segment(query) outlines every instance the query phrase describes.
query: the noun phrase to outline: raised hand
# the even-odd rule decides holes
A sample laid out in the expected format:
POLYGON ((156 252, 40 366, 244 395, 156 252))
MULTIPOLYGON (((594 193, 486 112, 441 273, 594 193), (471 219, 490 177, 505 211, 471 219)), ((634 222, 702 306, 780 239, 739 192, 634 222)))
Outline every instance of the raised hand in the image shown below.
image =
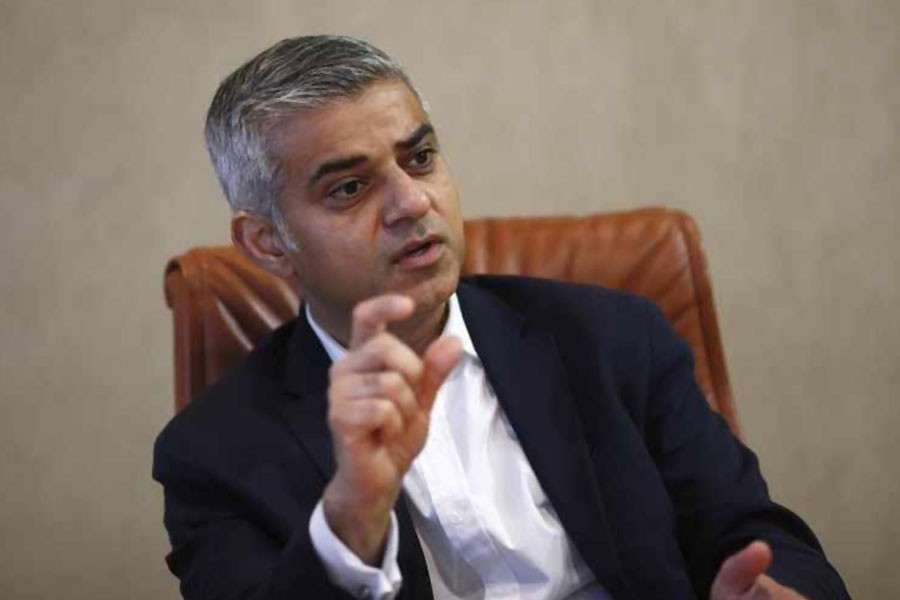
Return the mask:
POLYGON ((805 600, 805 598, 792 589, 778 583, 770 577, 764 574, 772 560, 772 551, 765 542, 755 541, 723 562, 711 589, 711 600, 805 600))
POLYGON ((405 296, 383 295, 363 301, 354 308, 348 354, 332 366, 330 373, 328 422, 332 434, 337 468, 323 495, 323 506, 327 522, 338 537, 367 564, 376 564, 380 559, 390 521, 390 513, 400 489, 403 477, 424 445, 427 436, 430 411, 439 388, 460 357, 460 341, 454 337, 440 337, 432 343, 421 358, 400 340, 387 331, 387 324, 409 318, 414 310, 413 300, 405 296))

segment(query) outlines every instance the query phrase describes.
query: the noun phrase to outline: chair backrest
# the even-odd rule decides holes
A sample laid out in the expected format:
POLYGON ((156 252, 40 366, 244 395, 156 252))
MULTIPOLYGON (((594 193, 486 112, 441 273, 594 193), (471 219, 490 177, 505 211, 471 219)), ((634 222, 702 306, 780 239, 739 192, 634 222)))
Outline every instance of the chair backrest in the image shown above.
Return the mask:
MULTIPOLYGON (((572 217, 490 218, 465 222, 466 252, 463 273, 517 274, 597 284, 636 292, 656 302, 694 351, 696 377, 711 407, 725 417, 734 432, 738 432, 711 289, 697 228, 692 218, 683 212, 662 208, 646 208, 633 211, 572 217)), ((265 334, 297 314, 300 299, 293 285, 255 266, 235 248, 223 247, 198 247, 170 260, 165 271, 166 299, 174 314, 175 338, 175 410, 182 408, 242 358, 265 334)))

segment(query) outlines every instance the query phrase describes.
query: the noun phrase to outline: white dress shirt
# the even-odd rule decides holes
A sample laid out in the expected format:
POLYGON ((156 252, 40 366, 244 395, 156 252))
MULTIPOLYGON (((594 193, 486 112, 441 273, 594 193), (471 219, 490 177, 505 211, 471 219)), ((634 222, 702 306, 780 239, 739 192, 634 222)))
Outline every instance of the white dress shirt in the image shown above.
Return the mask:
MULTIPOLYGON (((487 378, 465 324, 455 293, 449 300, 449 314, 443 333, 461 338, 463 355, 439 390, 431 414, 430 427, 426 443, 403 480, 403 490, 424 555, 435 599, 545 600, 550 599, 609 600, 608 594, 599 586, 564 531, 555 512, 533 472, 487 378)), ((398 541, 397 522, 393 512, 381 569, 365 565, 328 528, 320 500, 309 523, 312 542, 333 582, 357 597, 391 599, 398 593, 403 579, 397 563, 398 541)), ((307 307, 306 317, 333 362, 341 359, 347 351, 316 323, 307 307)))

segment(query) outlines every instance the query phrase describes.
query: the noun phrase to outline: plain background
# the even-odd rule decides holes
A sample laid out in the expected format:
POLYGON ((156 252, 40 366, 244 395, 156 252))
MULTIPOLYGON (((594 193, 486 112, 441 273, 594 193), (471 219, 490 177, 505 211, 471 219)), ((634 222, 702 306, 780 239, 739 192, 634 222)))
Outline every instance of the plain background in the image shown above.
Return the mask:
POLYGON ((892 598, 898 585, 900 384, 900 240, 900 3, 895 0, 449 1, 121 1, 23 2, 0 0, 0 407, 0 597, 11 598, 161 599, 177 597, 177 588, 162 562, 168 545, 161 525, 161 489, 150 479, 151 443, 172 412, 172 324, 161 293, 165 259, 198 243, 226 243, 228 216, 200 139, 204 113, 218 81, 243 61, 282 37, 312 33, 344 33, 364 37, 401 59, 426 95, 461 188, 466 215, 580 214, 652 204, 667 204, 693 213, 704 235, 733 385, 746 440, 758 451, 774 495, 808 519, 857 598, 892 598))

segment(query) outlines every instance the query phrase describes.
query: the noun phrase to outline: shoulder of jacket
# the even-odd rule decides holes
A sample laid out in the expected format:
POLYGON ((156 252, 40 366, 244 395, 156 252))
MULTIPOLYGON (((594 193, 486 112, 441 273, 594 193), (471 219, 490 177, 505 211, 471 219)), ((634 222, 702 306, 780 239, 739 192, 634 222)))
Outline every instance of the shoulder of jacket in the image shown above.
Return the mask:
POLYGON ((187 439, 195 439, 206 435, 219 436, 228 425, 238 423, 258 412, 260 404, 273 395, 280 394, 286 359, 295 321, 294 319, 270 332, 256 346, 219 380, 212 384, 167 423, 157 438, 156 446, 179 445, 187 439))

